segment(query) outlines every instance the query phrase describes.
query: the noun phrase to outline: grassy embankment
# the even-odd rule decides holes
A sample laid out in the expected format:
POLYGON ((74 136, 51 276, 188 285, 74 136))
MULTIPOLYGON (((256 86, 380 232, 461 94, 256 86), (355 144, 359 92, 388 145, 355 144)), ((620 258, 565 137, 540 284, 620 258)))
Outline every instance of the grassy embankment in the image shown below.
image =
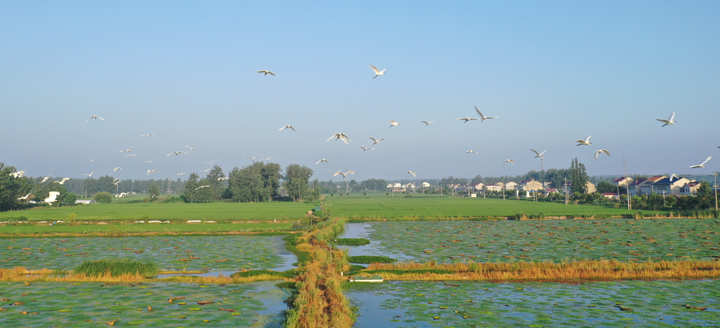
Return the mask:
POLYGON ((344 222, 332 220, 316 225, 313 230, 298 237, 295 243, 296 250, 309 253, 309 260, 298 269, 299 273, 296 285, 297 293, 292 300, 292 307, 288 312, 286 320, 286 327, 351 327, 354 322, 354 315, 347 300, 342 292, 341 284, 344 279, 340 273, 349 268, 345 252, 333 247, 328 246, 329 241, 344 229, 344 222))

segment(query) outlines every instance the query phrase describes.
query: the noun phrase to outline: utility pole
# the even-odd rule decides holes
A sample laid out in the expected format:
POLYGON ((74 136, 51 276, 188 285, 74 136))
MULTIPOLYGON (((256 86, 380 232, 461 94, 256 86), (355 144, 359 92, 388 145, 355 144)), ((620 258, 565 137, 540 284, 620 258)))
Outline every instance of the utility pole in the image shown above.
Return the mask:
POLYGON ((718 189, 717 180, 718 171, 714 171, 713 173, 714 179, 714 184, 715 202, 715 207, 716 213, 718 210, 718 206, 717 189, 718 189))
POLYGON ((565 201, 565 205, 568 205, 569 201, 569 198, 567 184, 567 179, 565 176, 564 181, 564 185, 565 201))
POLYGON ((172 193, 171 182, 170 175, 167 180, 168 180, 168 185, 167 187, 166 194, 168 194, 168 195, 172 193))

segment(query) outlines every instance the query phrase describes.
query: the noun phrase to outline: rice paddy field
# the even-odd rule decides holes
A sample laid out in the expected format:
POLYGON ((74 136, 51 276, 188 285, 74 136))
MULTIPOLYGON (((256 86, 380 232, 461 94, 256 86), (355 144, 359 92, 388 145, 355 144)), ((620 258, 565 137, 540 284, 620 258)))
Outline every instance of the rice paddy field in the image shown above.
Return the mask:
POLYGON ((615 208, 587 205, 567 205, 555 203, 534 202, 527 200, 488 198, 455 197, 432 195, 414 195, 408 198, 401 196, 391 198, 387 196, 364 196, 358 195, 346 197, 336 196, 326 198, 326 204, 333 204, 333 216, 344 218, 382 218, 393 219, 406 217, 415 218, 464 218, 487 217, 505 217, 512 216, 518 213, 531 214, 537 214, 541 213, 547 216, 579 216, 592 217, 629 216, 636 212, 621 208, 615 208))
POLYGON ((108 259, 122 259, 155 263, 161 271, 203 270, 228 272, 225 276, 240 270, 265 269, 280 271, 291 269, 296 260, 293 254, 285 250, 282 236, 221 235, 219 236, 181 236, 163 237, 159 236, 103 238, 99 237, 56 238, 0 238, 0 268, 24 267, 28 269, 40 269, 73 270, 85 261, 108 259))
POLYGON ((304 218, 306 212, 315 206, 307 203, 283 202, 240 203, 226 203, 218 202, 201 204, 195 203, 117 203, 80 205, 69 207, 49 207, 16 211, 0 212, 0 221, 10 218, 25 217, 29 220, 35 221, 50 220, 66 220, 72 213, 76 213, 78 221, 139 220, 168 220, 172 221, 179 220, 294 220, 304 218))
POLYGON ((549 261, 618 259, 622 261, 673 260, 693 259, 700 260, 711 260, 720 258, 720 221, 716 219, 605 219, 601 220, 481 221, 397 221, 358 223, 349 223, 341 238, 354 237, 367 238, 372 242, 365 246, 339 246, 349 250, 350 255, 367 255, 386 256, 405 261, 448 263, 472 261, 479 262, 549 261))
POLYGON ((239 223, 199 223, 195 224, 179 223, 136 223, 132 222, 112 222, 108 224, 82 224, 56 223, 51 226, 45 223, 11 224, 0 225, 0 236, 4 237, 21 236, 66 235, 80 236, 85 235, 108 235, 112 236, 119 235, 146 234, 170 235, 177 234, 211 234, 232 233, 292 231, 292 223, 274 222, 265 221, 260 223, 243 222, 239 223))
POLYGON ((284 302, 289 295, 289 291, 274 286, 278 282, 263 282, 220 285, 214 284, 158 283, 126 284, 36 282, 29 286, 22 283, 0 283, 0 327, 103 327, 111 325, 118 326, 163 327, 282 327, 286 306, 284 302))
POLYGON ((716 327, 720 321, 720 280, 661 281, 590 282, 581 284, 553 283, 427 282, 396 282, 377 284, 354 283, 346 289, 346 294, 360 310, 355 327, 568 327, 716 327))

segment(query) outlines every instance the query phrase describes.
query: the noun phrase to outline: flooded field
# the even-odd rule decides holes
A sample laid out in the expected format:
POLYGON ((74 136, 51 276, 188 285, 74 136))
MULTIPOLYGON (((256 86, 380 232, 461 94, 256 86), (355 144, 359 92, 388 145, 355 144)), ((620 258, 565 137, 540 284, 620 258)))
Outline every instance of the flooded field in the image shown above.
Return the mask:
POLYGON ((639 281, 595 282, 578 284, 556 283, 500 283, 478 282, 387 282, 379 284, 368 284, 356 283, 346 291, 346 296, 360 309, 356 327, 581 327, 679 327, 716 326, 720 320, 720 280, 688 281, 639 281))
POLYGON ((364 246, 340 246, 349 250, 350 255, 370 255, 387 256, 403 261, 412 260, 422 262, 434 260, 440 263, 464 262, 471 259, 476 262, 551 261, 590 259, 615 259, 623 261, 646 260, 675 260, 686 259, 711 260, 720 255, 720 226, 717 219, 662 219, 652 220, 606 219, 600 220, 489 221, 396 221, 346 224, 346 231, 340 238, 368 238, 372 243, 364 246))
POLYGON ((0 327, 104 327, 108 325, 124 326, 167 327, 229 326, 240 327, 281 327, 287 305, 283 302, 289 297, 289 291, 276 287, 276 282, 263 282, 221 285, 211 284, 163 283, 121 284, 86 283, 61 283, 39 282, 28 285, 21 283, 1 283, 0 327))
POLYGON ((65 270, 74 269, 84 261, 106 259, 125 259, 155 262, 160 270, 205 270, 234 272, 243 269, 266 269, 284 271, 293 268, 296 257, 285 249, 281 236, 271 236, 225 235, 223 236, 122 237, 34 238, 0 238, 0 268, 10 268, 21 266, 30 269, 38 269, 43 268, 65 270))

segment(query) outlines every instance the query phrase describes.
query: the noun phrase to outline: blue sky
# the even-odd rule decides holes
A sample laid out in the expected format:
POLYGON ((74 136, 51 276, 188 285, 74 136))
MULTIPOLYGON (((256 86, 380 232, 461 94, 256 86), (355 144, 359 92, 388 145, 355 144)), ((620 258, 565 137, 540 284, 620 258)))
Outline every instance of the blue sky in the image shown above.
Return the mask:
POLYGON ((148 177, 176 179, 176 173, 206 170, 211 159, 227 171, 252 163, 246 156, 269 156, 283 166, 294 163, 310 166, 321 181, 333 178, 328 171, 348 168, 356 172, 354 179, 403 179, 411 169, 422 179, 523 174, 541 165, 529 149, 546 150, 544 168, 567 168, 576 156, 592 175, 623 175, 623 157, 629 174, 709 174, 720 167, 720 136, 716 130, 720 115, 720 1, 508 1, 301 2, 83 1, 2 1, 0 9, 0 161, 27 171, 29 176, 81 177, 86 173, 136 179, 147 177, 147 169, 161 170, 148 177), (455 118, 476 116, 473 106, 500 119, 463 123, 455 118), (341 131, 352 139, 350 145, 325 139, 341 131), (655 119, 668 117, 675 110, 677 124, 664 127, 655 119), (388 71, 374 80, 369 64, 388 71), (608 149, 612 156, 593 159, 597 149, 608 149), (592 145, 576 147, 574 141, 590 136, 592 145), (703 170, 688 168, 714 155, 703 170), (271 70, 279 76, 264 76, 256 70, 271 70), (369 136, 386 139, 373 147, 369 136), (119 152, 132 146, 135 158, 119 152), (291 123, 298 132, 277 129, 291 123), (172 151, 188 151, 187 155, 165 156, 172 151), (106 119, 85 122, 93 114, 106 119), (325 157, 332 165, 314 163, 325 157), (508 157, 517 164, 502 166, 508 157), (390 119, 401 123, 390 129, 390 119), (426 127, 420 120, 435 121, 426 127), (360 146, 376 148, 362 152, 360 146))

